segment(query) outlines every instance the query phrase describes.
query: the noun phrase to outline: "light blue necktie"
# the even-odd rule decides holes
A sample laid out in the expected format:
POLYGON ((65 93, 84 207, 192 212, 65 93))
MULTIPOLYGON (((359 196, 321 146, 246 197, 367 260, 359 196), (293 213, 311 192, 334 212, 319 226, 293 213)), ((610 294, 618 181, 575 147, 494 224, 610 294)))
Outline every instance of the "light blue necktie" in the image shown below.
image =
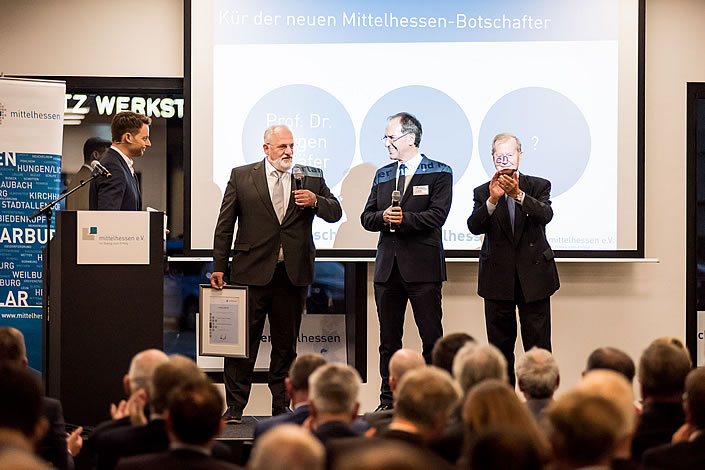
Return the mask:
POLYGON ((509 212, 510 220, 512 231, 513 234, 514 232, 515 210, 515 199, 507 195, 506 197, 508 210, 509 212))

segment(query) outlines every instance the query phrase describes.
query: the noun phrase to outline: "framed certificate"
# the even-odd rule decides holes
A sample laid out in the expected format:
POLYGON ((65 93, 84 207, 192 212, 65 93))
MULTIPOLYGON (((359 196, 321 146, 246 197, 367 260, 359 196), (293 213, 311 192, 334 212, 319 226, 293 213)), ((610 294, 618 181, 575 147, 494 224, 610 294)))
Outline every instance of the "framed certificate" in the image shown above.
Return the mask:
POLYGON ((248 358, 248 330, 247 287, 225 285, 222 290, 214 289, 208 284, 200 284, 199 288, 200 308, 200 323, 199 354, 203 356, 214 356, 248 358))

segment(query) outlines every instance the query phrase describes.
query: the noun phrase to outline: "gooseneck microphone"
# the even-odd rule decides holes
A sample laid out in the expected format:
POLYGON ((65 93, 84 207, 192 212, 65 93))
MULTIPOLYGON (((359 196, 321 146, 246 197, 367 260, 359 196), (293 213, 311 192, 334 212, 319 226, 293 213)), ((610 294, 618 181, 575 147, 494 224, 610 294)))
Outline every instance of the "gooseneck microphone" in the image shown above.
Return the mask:
MULTIPOLYGON (((292 170, 292 174, 294 181, 296 190, 302 190, 304 181, 304 174, 300 167, 295 166, 292 170)), ((299 211, 305 208, 302 206, 298 206, 299 211)))
MULTIPOLYGON (((391 197, 392 203, 392 207, 399 207, 400 204, 401 194, 399 190, 393 190, 392 193, 391 197)), ((395 224, 390 224, 390 232, 395 232, 399 225, 395 224)))
POLYGON ((100 175, 104 176, 106 178, 110 178, 111 174, 99 161, 95 160, 90 163, 90 166, 93 168, 92 173, 95 176, 100 175))

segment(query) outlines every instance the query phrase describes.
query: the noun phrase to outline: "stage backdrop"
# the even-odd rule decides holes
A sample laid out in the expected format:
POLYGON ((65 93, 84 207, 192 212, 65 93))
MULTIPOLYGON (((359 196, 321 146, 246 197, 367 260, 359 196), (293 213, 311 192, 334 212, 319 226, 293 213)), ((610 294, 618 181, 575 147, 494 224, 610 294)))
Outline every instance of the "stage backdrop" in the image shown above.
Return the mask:
POLYGON ((0 326, 13 326, 22 331, 25 337, 30 367, 41 370, 42 286, 42 250, 51 234, 47 234, 46 221, 42 216, 30 222, 29 217, 40 208, 59 196, 62 139, 63 135, 63 115, 65 104, 65 83, 59 82, 0 78, 0 326))

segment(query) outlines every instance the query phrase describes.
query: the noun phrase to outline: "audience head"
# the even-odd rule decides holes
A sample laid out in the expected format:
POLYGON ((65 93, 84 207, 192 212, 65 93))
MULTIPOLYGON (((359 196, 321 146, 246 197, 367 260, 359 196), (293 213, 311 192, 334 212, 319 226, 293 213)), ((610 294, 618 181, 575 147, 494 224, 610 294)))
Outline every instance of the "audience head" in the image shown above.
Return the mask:
POLYGON ((50 470, 55 468, 29 452, 12 446, 0 446, 0 468, 4 469, 21 470, 50 470))
POLYGON ((282 424, 275 427, 257 440, 246 467, 250 470, 324 470, 325 452, 323 445, 307 430, 299 426, 291 424, 282 424))
POLYGON ((90 164, 94 160, 99 160, 111 146, 111 141, 98 137, 91 137, 85 141, 83 148, 84 164, 90 164))
POLYGON ((205 374, 202 373, 194 361, 182 355, 170 355, 168 361, 158 366, 154 371, 149 389, 150 402, 151 408, 154 413, 164 413, 167 407, 169 394, 176 388, 192 382, 196 382, 205 379, 205 374))
POLYGON ((691 371, 686 378, 685 389, 685 407, 686 420, 698 430, 705 430, 705 368, 700 367, 691 371))
POLYGON ((389 363, 389 373, 390 371, 389 383, 391 391, 395 392, 401 379, 408 371, 425 366, 425 361, 423 357, 418 351, 403 348, 396 351, 392 356, 389 363))
POLYGON ((171 391, 168 397, 168 407, 166 415, 167 427, 171 440, 190 445, 207 446, 222 430, 224 424, 221 418, 223 406, 223 398, 217 389, 207 378, 194 382, 188 383, 171 391))
POLYGON ((18 329, 11 327, 0 327, 0 363, 11 363, 21 367, 26 367, 28 363, 26 355, 25 343, 23 334, 18 329))
POLYGON ((641 386, 642 398, 659 401, 664 400, 680 400, 684 390, 685 380, 691 368, 690 359, 683 349, 668 343, 652 343, 643 353, 640 360, 638 375, 641 386))
POLYGON ((459 332, 457 333, 452 333, 439 338, 434 345, 432 352, 432 365, 443 369, 452 374, 453 361, 458 351, 468 342, 474 342, 474 338, 468 334, 463 332, 459 332))
POLYGON ((420 448, 409 443, 398 440, 384 439, 367 439, 358 445, 348 446, 336 454, 331 466, 332 470, 426 470, 438 468, 437 461, 433 460, 429 455, 420 448))
POLYGON ((632 384, 635 373, 635 365, 633 360, 624 352, 616 348, 610 347, 602 347, 593 351, 588 358, 585 373, 597 369, 605 369, 612 370, 621 374, 632 384))
POLYGON ((460 385, 466 395, 472 387, 481 382, 488 379, 497 379, 508 383, 507 366, 507 362, 500 350, 491 344, 481 345, 474 343, 466 343, 458 352, 453 363, 453 375, 460 385))
POLYGON ((634 395, 632 386, 623 375, 612 370, 602 369, 597 369, 586 373, 581 382, 575 389, 589 395, 593 395, 600 396, 610 401, 617 406, 622 415, 622 419, 624 426, 619 433, 618 438, 630 438, 634 432, 636 427, 636 410, 634 406, 634 395))
POLYGON ((462 392, 457 384, 447 372, 434 366, 425 366, 406 373, 399 384, 395 399, 395 419, 401 419, 412 423, 417 426, 421 434, 428 439, 436 437, 442 432, 452 411, 456 408, 462 392))
POLYGON ((542 456, 533 439, 524 430, 508 426, 497 426, 482 432, 476 437, 469 451, 468 460, 469 468, 473 470, 541 470, 543 466, 542 456))
POLYGON ((320 354, 309 353, 300 355, 293 361, 290 367, 287 380, 291 385, 294 390, 303 391, 309 391, 309 379, 312 373, 318 368, 326 364, 326 359, 320 354))
POLYGON ((7 362, 0 364, 0 429, 10 433, 19 433, 32 446, 42 439, 47 429, 47 421, 43 415, 41 386, 34 376, 25 368, 12 363, 7 362))
MULTIPOLYGON (((651 345, 652 344, 660 343, 665 344, 670 344, 682 350, 690 360, 691 358, 690 352, 687 347, 679 338, 673 337, 659 337, 652 341, 651 345)), ((692 367, 692 359, 691 361, 691 369, 692 367)))
POLYGON ((519 388, 527 398, 542 399, 551 398, 559 385, 559 370, 556 362, 551 352, 537 347, 533 347, 522 357, 518 360, 516 372, 519 388))
POLYGON ((482 432, 497 426, 507 426, 524 430, 542 454, 547 455, 548 446, 534 418, 524 404, 520 401, 512 387, 507 382, 494 379, 488 379, 473 387, 465 398, 462 409, 462 414, 467 444, 472 444, 473 440, 482 432))
POLYGON ((336 363, 330 363, 316 369, 311 375, 309 381, 309 394, 311 402, 311 414, 319 422, 329 416, 335 416, 339 419, 352 421, 356 417, 359 406, 358 398, 361 379, 357 370, 346 364, 336 363))
POLYGON ((147 389, 151 380, 155 369, 160 365, 168 361, 168 357, 163 351, 156 349, 148 349, 138 353, 132 358, 128 372, 123 379, 125 391, 128 395, 133 393, 141 389, 147 389))
POLYGON ((548 437, 552 445, 556 462, 560 468, 577 468, 598 465, 607 465, 612 458, 619 434, 624 427, 623 417, 616 405, 604 397, 585 393, 580 391, 573 391, 557 399, 548 409, 546 423, 548 437))

